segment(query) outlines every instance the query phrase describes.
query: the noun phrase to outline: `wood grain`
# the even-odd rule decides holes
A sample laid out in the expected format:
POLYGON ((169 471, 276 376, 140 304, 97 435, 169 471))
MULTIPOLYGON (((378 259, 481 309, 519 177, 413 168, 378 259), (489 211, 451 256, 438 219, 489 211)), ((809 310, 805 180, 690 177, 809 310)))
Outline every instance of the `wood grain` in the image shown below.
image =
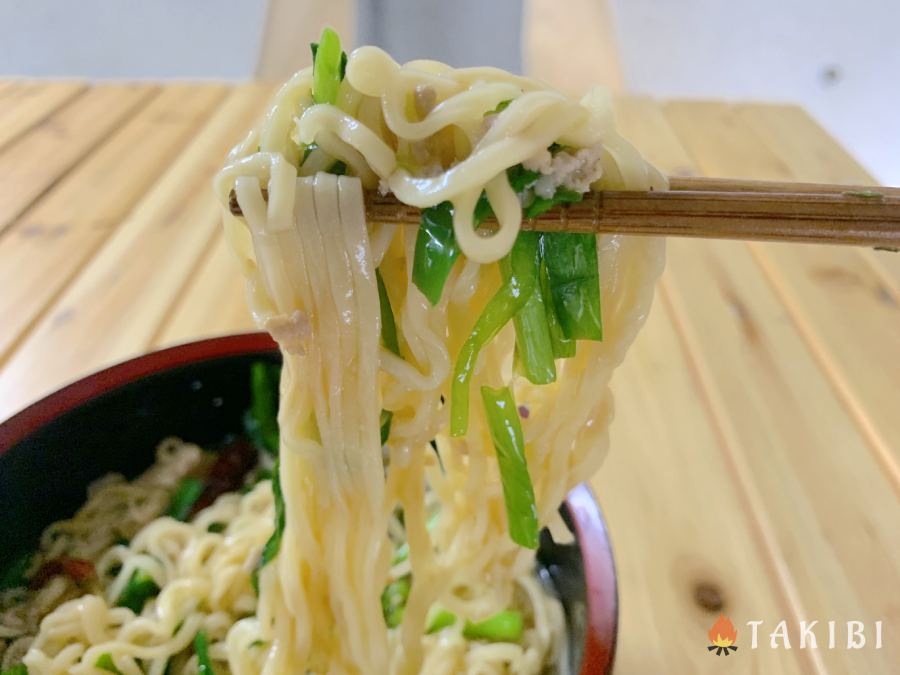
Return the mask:
MULTIPOLYGON (((669 248, 672 287, 683 300, 679 308, 692 328, 691 351, 695 359, 704 361, 715 377, 715 389, 710 393, 735 429, 740 453, 750 473, 748 479, 759 492, 765 508, 765 528, 772 528, 778 545, 777 554, 788 566, 808 617, 866 617, 870 621, 884 618, 893 631, 892 602, 883 592, 882 583, 900 582, 900 531, 896 526, 900 513, 894 491, 852 419, 790 320, 744 244, 672 241, 669 248)), ((829 652, 820 656, 836 672, 890 672, 886 666, 900 655, 885 652, 829 652)))
POLYGON ((621 625, 615 672, 620 675, 652 673, 809 673, 804 654, 749 650, 747 628, 741 623, 752 618, 773 624, 791 614, 753 537, 748 534, 751 528, 717 438, 676 337, 676 331, 659 297, 643 330, 613 381, 617 411, 612 430, 610 455, 592 483, 609 524, 620 583, 621 625), (731 616, 738 627, 739 659, 724 666, 704 649, 705 634, 721 611, 731 616))
POLYGON ((155 87, 144 85, 97 85, 42 121, 38 125, 0 152, 0 235, 10 223, 95 147, 113 130, 135 113, 138 106, 156 92, 155 87))
POLYGON ((236 88, 215 111, 201 131, 98 252, 90 265, 75 279, 9 360, 0 379, 0 419, 61 384, 102 366, 146 350, 221 223, 220 214, 209 185, 228 148, 245 133, 258 116, 272 89, 250 85, 236 88))
POLYGON ((778 158, 794 176, 800 175, 807 176, 806 180, 829 183, 858 184, 875 184, 872 176, 803 109, 795 105, 751 103, 742 103, 732 107, 735 118, 754 133, 754 138, 760 140, 770 155, 778 158))
POLYGON ((593 86, 600 84, 614 91, 621 91, 625 86, 615 35, 615 27, 611 3, 607 0, 569 0, 564 4, 549 0, 529 0, 523 4, 522 33, 524 67, 530 76, 544 80, 571 96, 581 97, 593 86), (573 58, 572 50, 561 46, 563 41, 567 44, 578 45, 578 58, 573 58))
MULTIPOLYGON (((879 271, 880 262, 873 261, 870 253, 841 248, 754 246, 750 250, 776 292, 788 308, 796 327, 895 486, 900 492, 900 430, 895 419, 897 383, 900 379, 900 364, 895 355, 900 353, 900 290, 879 271)), ((784 165, 790 178, 865 180, 870 178, 855 161, 840 150, 829 149, 835 145, 823 130, 793 108, 787 108, 785 116, 761 113, 762 108, 747 105, 732 109, 731 134, 720 128, 721 143, 718 153, 734 155, 737 143, 767 138, 757 155, 769 156, 784 165), (792 139, 805 139, 806 152, 794 148, 792 139)), ((708 151, 698 148, 704 159, 708 151)), ((720 122, 729 113, 720 113, 720 122)), ((900 257, 893 264, 900 266, 900 257)))
MULTIPOLYGON (((749 488, 760 493, 779 552, 791 572, 808 617, 861 616, 870 621, 882 619, 897 631, 893 600, 885 597, 883 583, 897 584, 900 555, 897 522, 900 512, 890 479, 873 456, 863 432, 809 344, 746 245, 704 242, 689 246, 673 240, 670 246, 670 283, 673 294, 685 300, 680 306, 692 334, 688 347, 715 377, 709 394, 721 418, 724 411, 750 476, 749 488)), ((720 104, 705 112, 690 104, 666 106, 686 147, 704 170, 732 176, 748 172, 745 150, 757 145, 752 163, 757 178, 777 179, 808 178, 794 173, 784 159, 760 150, 761 142, 732 109, 720 104), (686 108, 697 114, 697 121, 716 142, 688 129, 686 108)), ((900 655, 887 650, 862 652, 832 651, 818 653, 830 672, 888 673, 900 655)), ((860 329, 856 338, 864 343, 869 332, 860 329)), ((853 251, 835 252, 853 257, 853 251)))
POLYGON ((5 318, 3 330, 0 334, 0 364, 19 340, 116 228, 147 189, 172 162, 226 91, 223 85, 171 85, 154 98, 144 102, 140 111, 54 187, 32 208, 12 224, 0 241, 0 314, 5 318))
POLYGON ((197 338, 255 330, 255 325, 248 309, 243 278, 237 271, 237 265, 222 232, 216 232, 208 252, 200 262, 196 273, 187 285, 184 295, 180 297, 153 340, 153 347, 161 347, 197 338))
MULTIPOLYGON (((727 608, 737 622, 745 610, 788 618, 798 616, 802 610, 794 580, 782 562, 781 552, 773 545, 765 511, 744 489, 740 468, 735 468, 732 436, 722 430, 722 418, 711 413, 704 391, 705 382, 697 380, 698 368, 708 374, 708 366, 674 341, 675 323, 682 318, 659 293, 647 325, 613 382, 618 414, 613 426, 611 455, 595 479, 604 507, 607 493, 600 485, 615 486, 628 480, 628 471, 637 471, 651 500, 659 490, 671 490, 678 495, 661 503, 652 518, 644 515, 648 507, 625 491, 620 497, 620 515, 609 516, 621 579, 621 595, 641 610, 637 617, 623 609, 621 636, 629 652, 647 650, 645 617, 671 616, 666 628, 652 631, 664 659, 681 654, 688 665, 676 670, 647 668, 638 655, 637 662, 620 662, 615 671, 620 675, 650 672, 714 672, 723 666, 709 661, 706 653, 685 650, 686 636, 669 634, 671 624, 680 625, 675 617, 696 615, 697 605, 682 594, 673 597, 667 586, 663 592, 659 584, 679 576, 685 560, 706 560, 706 569, 716 572, 697 576, 698 582, 726 593, 750 591, 750 596, 759 595, 760 607, 727 608), (651 389, 648 397, 657 402, 630 397, 630 382, 642 379, 631 372, 635 355, 648 350, 659 353, 658 360, 679 372, 665 375, 668 380, 679 378, 679 388, 664 394, 651 389), (631 444, 620 436, 653 430, 642 413, 647 404, 660 407, 660 429, 652 457, 637 461, 631 457, 631 444), (722 532, 697 526, 721 514, 733 524, 722 532), (645 347, 645 341, 663 341, 653 328, 663 322, 669 334, 664 346, 645 347), (726 566, 719 567, 717 561, 737 546, 744 552, 733 560, 729 555, 726 566), (630 577, 622 570, 634 567, 645 571, 640 577, 630 577), (656 546, 656 541, 670 531, 674 534, 665 546, 656 546), (622 418, 634 409, 633 422, 622 418), (686 424, 683 437, 676 431, 686 424), (752 579, 745 588, 741 579, 752 579)), ((617 100, 616 111, 621 131, 664 172, 694 175, 698 170, 658 104, 649 98, 617 100)), ((789 659, 783 654, 751 672, 786 671, 825 673, 817 659, 797 652, 789 659)), ((657 364, 654 371, 665 371, 666 366, 657 364)), ((744 668, 736 661, 727 667, 744 668)), ((664 277, 671 276, 671 263, 664 277)))
POLYGON ((87 89, 83 82, 54 82, 12 81, 4 83, 0 108, 0 149, 65 104, 71 103, 72 99, 87 89))

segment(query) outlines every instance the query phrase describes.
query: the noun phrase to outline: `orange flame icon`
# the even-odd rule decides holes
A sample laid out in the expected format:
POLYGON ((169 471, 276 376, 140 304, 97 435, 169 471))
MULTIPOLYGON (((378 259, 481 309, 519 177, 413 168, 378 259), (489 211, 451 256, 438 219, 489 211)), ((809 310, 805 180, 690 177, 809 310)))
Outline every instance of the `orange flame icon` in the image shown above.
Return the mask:
POLYGON ((722 613, 707 633, 711 643, 708 647, 709 652, 715 651, 717 655, 727 655, 732 651, 736 651, 737 647, 735 644, 737 632, 729 618, 722 613))

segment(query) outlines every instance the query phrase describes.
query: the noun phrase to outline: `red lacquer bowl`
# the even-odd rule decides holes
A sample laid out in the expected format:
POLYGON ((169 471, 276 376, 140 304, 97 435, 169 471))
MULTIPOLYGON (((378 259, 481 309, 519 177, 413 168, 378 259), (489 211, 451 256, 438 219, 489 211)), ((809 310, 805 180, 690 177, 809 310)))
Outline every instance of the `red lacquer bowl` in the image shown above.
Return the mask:
MULTIPOLYGON (((193 342, 144 355, 94 373, 38 401, 0 425, 0 523, 3 545, 0 549, 0 571, 16 554, 34 547, 41 531, 52 521, 70 516, 84 500, 88 483, 113 470, 134 478, 152 463, 157 442, 170 434, 212 447, 242 433, 242 416, 249 403, 249 367, 255 360, 280 360, 275 344, 265 333, 249 333, 193 342)), ((570 663, 566 672, 594 675, 611 672, 615 649, 617 625, 617 593, 614 563, 602 514, 589 488, 583 484, 572 491, 560 511, 576 537, 576 544, 562 545, 554 543, 547 532, 543 532, 538 553, 539 573, 554 586, 566 608, 570 663)))

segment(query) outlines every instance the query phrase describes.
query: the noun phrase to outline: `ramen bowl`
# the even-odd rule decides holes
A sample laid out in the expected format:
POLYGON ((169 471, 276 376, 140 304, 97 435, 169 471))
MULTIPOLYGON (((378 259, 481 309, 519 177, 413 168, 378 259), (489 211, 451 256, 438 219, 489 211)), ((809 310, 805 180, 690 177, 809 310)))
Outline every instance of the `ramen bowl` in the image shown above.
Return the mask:
MULTIPOLYGON (((153 463, 156 446, 162 438, 173 435, 212 448, 243 434, 242 417, 250 402, 249 375, 251 364, 260 360, 280 361, 276 345, 266 333, 250 333, 192 342, 134 358, 88 376, 53 393, 0 424, 0 571, 22 552, 35 548, 42 530, 53 521, 71 516, 85 500, 87 485, 107 473, 116 472, 133 479, 153 463)), ((583 484, 573 490, 559 510, 574 535, 573 543, 555 543, 544 530, 537 556, 539 577, 562 601, 566 613, 568 645, 558 671, 584 675, 610 672, 615 652, 618 607, 614 563, 602 514, 589 488, 583 484)))

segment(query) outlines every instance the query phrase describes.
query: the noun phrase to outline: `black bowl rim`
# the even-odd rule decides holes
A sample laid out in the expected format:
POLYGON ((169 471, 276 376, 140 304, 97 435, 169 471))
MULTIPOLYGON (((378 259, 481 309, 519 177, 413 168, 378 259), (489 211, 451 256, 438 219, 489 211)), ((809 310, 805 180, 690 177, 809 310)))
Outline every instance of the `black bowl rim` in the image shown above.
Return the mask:
MULTIPOLYGON (((54 419, 108 392, 159 372, 203 361, 230 356, 270 353, 277 350, 277 345, 267 333, 251 332, 197 340, 141 355, 95 372, 65 386, 28 406, 0 424, 0 455, 54 419)), ((588 485, 582 483, 570 492, 566 500, 582 553, 587 593, 587 610, 584 648, 581 675, 591 675, 610 672, 615 654, 618 623, 618 601, 615 566, 606 526, 595 497, 588 485)))

